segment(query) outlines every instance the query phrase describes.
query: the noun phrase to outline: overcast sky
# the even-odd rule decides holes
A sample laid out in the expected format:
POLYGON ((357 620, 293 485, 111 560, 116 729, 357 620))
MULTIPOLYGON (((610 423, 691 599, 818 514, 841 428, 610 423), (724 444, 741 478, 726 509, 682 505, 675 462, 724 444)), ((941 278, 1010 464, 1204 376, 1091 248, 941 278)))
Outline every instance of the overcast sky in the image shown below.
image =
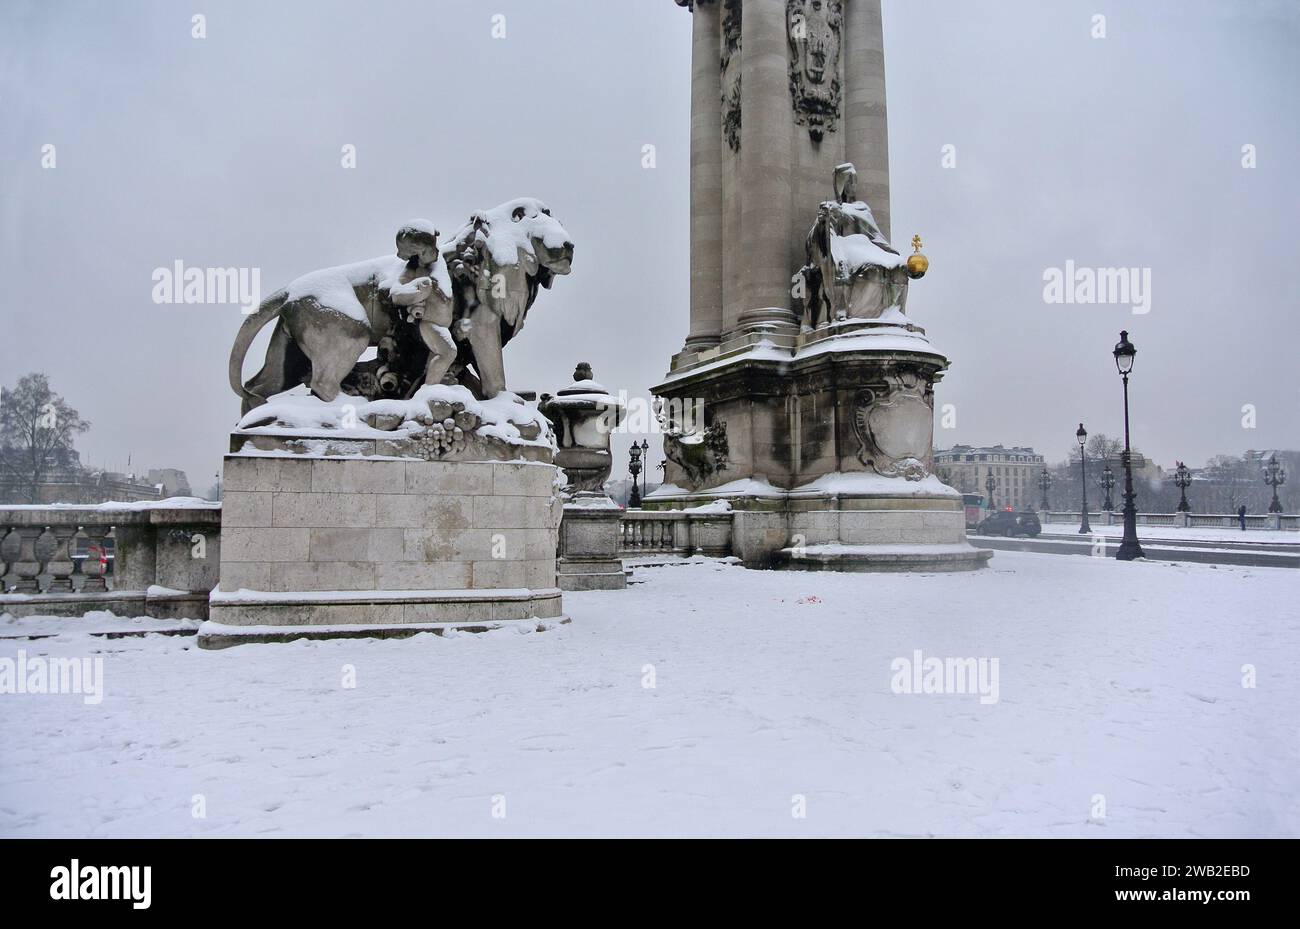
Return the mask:
MULTIPOLYGON (((147 3, 3 0, 0 16, 0 383, 38 370, 94 424, 79 446, 93 466, 184 467, 198 492, 212 483, 239 407, 225 380, 229 346, 242 318, 238 306, 155 305, 152 271, 174 265, 260 267, 265 295, 308 270, 391 253, 394 230, 407 218, 426 217, 448 233, 475 210, 524 194, 545 199, 578 243, 573 273, 542 294, 505 359, 512 388, 544 391, 563 386, 580 359, 610 388, 640 395, 663 375, 688 330, 689 15, 668 0, 484 0, 147 3), (192 38, 193 13, 206 15, 206 39, 192 38), (356 168, 341 167, 343 145, 356 146, 356 168), (55 145, 56 167, 42 168, 42 145, 55 145), (644 144, 656 145, 656 167, 642 168, 644 144), (506 38, 492 37, 494 15, 504 14, 506 38)), ((884 0, 894 241, 922 233, 932 272, 912 289, 907 311, 953 360, 936 400, 956 405, 956 428, 936 430, 936 444, 1030 444, 1053 460, 1063 458, 1081 419, 1093 433, 1122 431, 1120 384, 1109 353, 1123 327, 1139 347, 1132 387, 1134 442, 1162 465, 1251 448, 1300 446, 1297 303, 1300 3, 1289 0, 884 0), (1136 316, 1128 306, 1045 304, 1043 272, 1074 265, 1151 269, 1150 312, 1136 316), (1257 429, 1242 429, 1243 404, 1256 406, 1257 429), (1106 15, 1106 38, 1092 38, 1095 13, 1106 15), (1255 145, 1257 167, 1241 167, 1245 144, 1255 145), (942 166, 943 145, 956 146, 956 168, 942 166)))

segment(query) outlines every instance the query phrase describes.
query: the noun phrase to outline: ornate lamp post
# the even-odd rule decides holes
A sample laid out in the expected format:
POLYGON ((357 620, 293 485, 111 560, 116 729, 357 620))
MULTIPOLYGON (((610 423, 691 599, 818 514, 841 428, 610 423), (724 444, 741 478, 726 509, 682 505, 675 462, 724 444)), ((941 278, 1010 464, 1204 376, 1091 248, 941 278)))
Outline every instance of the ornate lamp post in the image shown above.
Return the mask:
POLYGON ((1174 476, 1174 483, 1180 490, 1180 502, 1177 507, 1177 512, 1190 512, 1191 508, 1186 497, 1186 488, 1191 484, 1191 475, 1190 471, 1183 462, 1178 460, 1174 476))
POLYGON ((1048 491, 1052 484, 1052 476, 1044 466, 1038 478, 1038 485, 1042 493, 1041 508, 1045 511, 1050 510, 1048 499, 1048 491))
POLYGON ((645 464, 642 470, 642 497, 646 496, 647 490, 648 473, 649 469, 648 465, 649 459, 648 451, 649 445, 648 440, 643 439, 640 446, 645 464))
POLYGON ((629 472, 632 477, 632 487, 629 499, 629 508, 641 508, 642 501, 638 476, 642 470, 641 458, 642 454, 642 449, 634 440, 629 451, 630 455, 629 472))
POLYGON ((1113 511, 1114 507, 1112 496, 1112 491, 1115 485, 1116 481, 1113 471, 1108 462, 1104 467, 1101 481, 1101 485, 1105 492, 1105 498, 1103 504, 1103 508, 1108 512, 1113 511))
POLYGON ((1275 454, 1270 459, 1269 464, 1262 469, 1264 482, 1272 487, 1272 499, 1268 508, 1268 513, 1281 513, 1282 509, 1276 488, 1285 483, 1286 477, 1285 467, 1277 462, 1275 454))
POLYGON ((988 506, 991 511, 995 509, 994 498, 994 492, 997 486, 997 482, 990 470, 986 477, 985 485, 988 497, 988 506))
POLYGON ((1078 534, 1091 534, 1091 529, 1089 521, 1086 491, 1086 447, 1087 433, 1082 423, 1080 423, 1076 435, 1081 454, 1081 485, 1082 493, 1081 522, 1078 534))
POLYGON ((1128 383, 1137 348, 1128 340, 1127 330, 1120 332, 1121 339, 1112 352, 1118 369, 1123 381, 1125 437, 1125 449, 1123 455, 1125 477, 1123 517, 1124 521, 1123 538, 1115 556, 1119 560, 1133 560, 1144 556, 1136 531, 1136 510, 1132 476, 1128 394, 1128 383))

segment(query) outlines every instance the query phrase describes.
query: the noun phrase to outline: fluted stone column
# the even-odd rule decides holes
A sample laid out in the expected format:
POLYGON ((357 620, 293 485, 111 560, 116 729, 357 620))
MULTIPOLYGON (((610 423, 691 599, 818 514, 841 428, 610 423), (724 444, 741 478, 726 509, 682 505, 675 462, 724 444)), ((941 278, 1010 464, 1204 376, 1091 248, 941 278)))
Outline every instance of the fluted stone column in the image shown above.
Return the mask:
POLYGON ((727 295, 724 319, 727 328, 764 319, 792 323, 790 279, 794 269, 790 265, 792 130, 785 0, 746 0, 742 6, 740 59, 742 67, 740 151, 737 164, 742 238, 725 242, 725 249, 734 253, 740 276, 739 294, 727 295))
POLYGON ((845 75, 844 119, 845 159, 857 167, 857 194, 871 206, 875 218, 885 236, 890 238, 890 220, 887 118, 881 0, 849 0, 845 5, 845 38, 843 56, 845 75))
POLYGON ((684 351, 702 351, 717 344, 722 329, 723 286, 722 269, 722 151, 720 45, 720 0, 700 0, 693 5, 692 94, 691 100, 690 177, 691 220, 690 225, 690 328, 684 351))

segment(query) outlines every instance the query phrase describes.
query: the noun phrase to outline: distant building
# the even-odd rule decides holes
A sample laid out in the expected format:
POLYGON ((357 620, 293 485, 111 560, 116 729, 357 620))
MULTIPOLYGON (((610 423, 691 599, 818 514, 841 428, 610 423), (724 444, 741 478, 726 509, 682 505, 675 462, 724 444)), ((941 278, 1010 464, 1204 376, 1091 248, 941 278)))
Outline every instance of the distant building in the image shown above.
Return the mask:
POLYGON ((986 480, 991 473, 996 482, 992 501, 1000 508, 1011 507, 1017 510, 1036 508, 1039 494, 1037 482, 1044 464, 1043 456, 1028 447, 975 447, 964 445, 956 445, 949 449, 935 449, 934 454, 934 470, 944 482, 964 493, 986 494, 986 480))
MULTIPOLYGON (((36 489, 36 501, 30 499, 30 485, 15 475, 22 470, 17 466, 0 470, 0 504, 55 503, 94 504, 111 501, 130 502, 161 499, 168 496, 189 496, 190 490, 185 472, 175 469, 160 469, 151 471, 145 476, 87 469, 82 466, 77 451, 62 448, 53 454, 36 489)), ((0 453, 7 456, 20 456, 22 452, 12 449, 4 449, 0 453)))
POLYGON ((192 496, 192 491, 185 471, 172 468, 150 469, 144 481, 150 484, 161 485, 163 497, 192 496))

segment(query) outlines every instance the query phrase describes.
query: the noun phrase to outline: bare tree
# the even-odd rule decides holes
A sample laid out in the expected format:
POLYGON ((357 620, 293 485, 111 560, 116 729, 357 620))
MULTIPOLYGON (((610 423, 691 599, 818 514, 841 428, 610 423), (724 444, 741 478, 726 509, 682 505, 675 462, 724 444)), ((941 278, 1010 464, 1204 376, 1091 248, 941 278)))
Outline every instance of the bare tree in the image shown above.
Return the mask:
POLYGON ((14 389, 0 390, 0 477, 18 488, 28 503, 39 503, 39 488, 51 471, 68 463, 76 436, 89 429, 90 423, 50 388, 47 376, 41 372, 23 376, 14 389))

